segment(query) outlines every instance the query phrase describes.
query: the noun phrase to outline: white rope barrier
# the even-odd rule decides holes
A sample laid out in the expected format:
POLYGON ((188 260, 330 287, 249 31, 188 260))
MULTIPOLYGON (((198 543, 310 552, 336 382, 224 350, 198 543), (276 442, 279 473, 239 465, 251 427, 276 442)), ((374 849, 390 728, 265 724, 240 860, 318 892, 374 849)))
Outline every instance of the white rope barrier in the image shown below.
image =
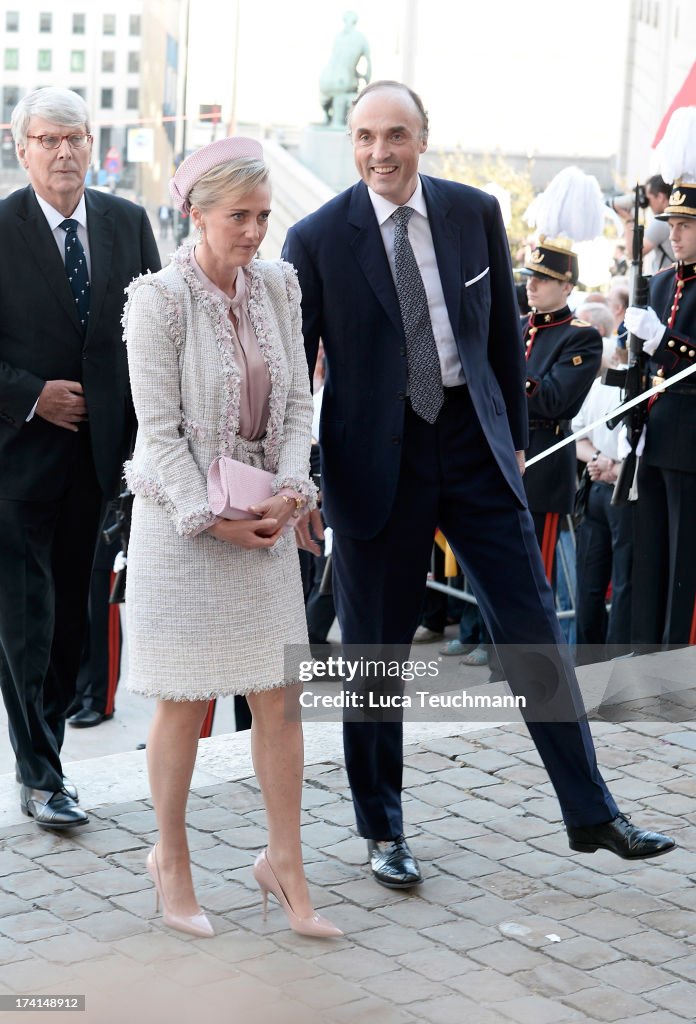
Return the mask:
MULTIPOLYGON (((688 377, 696 371, 696 365, 686 368, 678 373, 607 413, 579 431, 568 436, 527 461, 525 468, 532 466, 556 451, 577 440, 585 437, 594 429, 612 419, 619 419, 629 410, 645 401, 649 400, 652 396, 663 392, 673 385, 688 377)), ((428 580, 427 584, 428 588, 436 590, 466 602, 477 604, 476 598, 472 595, 459 590, 446 584, 442 584, 433 580, 428 580)), ((575 613, 573 609, 559 611, 555 614, 560 618, 573 618, 575 613)))
POLYGON ((577 440, 585 437, 594 429, 612 419, 620 419, 628 410, 649 399, 654 395, 662 393, 676 383, 696 372, 696 365, 686 368, 613 410, 607 413, 579 431, 568 436, 546 449, 541 453, 529 459, 526 463, 526 469, 537 463, 556 451, 577 440))

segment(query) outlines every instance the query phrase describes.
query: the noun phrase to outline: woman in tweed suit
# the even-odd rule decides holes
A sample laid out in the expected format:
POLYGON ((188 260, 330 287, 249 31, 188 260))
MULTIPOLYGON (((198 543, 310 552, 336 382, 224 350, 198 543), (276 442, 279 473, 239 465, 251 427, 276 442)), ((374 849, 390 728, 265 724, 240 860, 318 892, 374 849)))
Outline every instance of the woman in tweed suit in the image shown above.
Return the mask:
POLYGON ((206 146, 183 161, 169 187, 176 206, 190 215, 200 234, 195 246, 181 246, 166 269, 133 282, 124 316, 132 390, 139 426, 134 455, 125 472, 134 497, 126 602, 129 646, 129 689, 159 698, 147 745, 148 769, 160 836, 146 863, 162 901, 165 924, 203 937, 214 933, 193 891, 185 824, 185 809, 201 726, 211 697, 246 693, 252 712, 252 754, 267 813, 270 841, 253 868, 265 902, 269 891, 275 893, 295 931, 321 936, 342 934, 312 909, 303 868, 300 839, 300 811, 303 757, 301 724, 285 716, 288 688, 296 685, 284 675, 284 645, 308 643, 294 531, 282 532, 293 515, 316 499, 308 474, 312 406, 301 334, 300 293, 293 268, 281 261, 267 262, 253 259, 266 232, 271 195, 261 147, 255 140, 232 138, 206 146), (251 510, 262 518, 217 520, 207 501, 206 475, 213 458, 223 454, 274 473, 273 496, 251 510))

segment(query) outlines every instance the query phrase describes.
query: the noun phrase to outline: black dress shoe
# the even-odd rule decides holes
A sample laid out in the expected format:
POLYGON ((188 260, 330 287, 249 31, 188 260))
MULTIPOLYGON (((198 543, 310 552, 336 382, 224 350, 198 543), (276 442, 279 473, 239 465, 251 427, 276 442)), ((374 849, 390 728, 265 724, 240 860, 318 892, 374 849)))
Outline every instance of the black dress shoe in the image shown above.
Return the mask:
POLYGON ((417 861, 411 852, 403 835, 394 839, 381 841, 367 839, 368 855, 373 876, 377 882, 389 888, 408 888, 418 885, 423 881, 417 861))
MULTIPOLYGON (((63 784, 62 788, 64 791, 74 802, 78 803, 79 799, 77 787, 69 780, 64 775, 62 780, 63 784)), ((15 778, 18 783, 23 784, 23 782, 18 765, 16 763, 15 768, 15 778)))
POLYGON ((69 780, 63 776, 63 790, 75 803, 79 803, 79 799, 77 787, 69 780))
POLYGON ((97 726, 102 722, 113 718, 113 712, 108 714, 104 714, 90 708, 82 708, 66 720, 70 726, 78 728, 87 728, 97 726))
POLYGON ((567 827, 570 849, 580 852, 593 853, 598 849, 606 849, 624 859, 646 859, 664 854, 675 848, 676 844, 672 838, 656 832, 644 830, 632 824, 628 816, 621 813, 610 822, 592 826, 576 827, 567 827))
POLYGON ((53 793, 49 791, 33 789, 22 785, 20 806, 23 813, 34 818, 41 827, 49 829, 64 829, 84 825, 89 820, 87 815, 64 790, 53 793))

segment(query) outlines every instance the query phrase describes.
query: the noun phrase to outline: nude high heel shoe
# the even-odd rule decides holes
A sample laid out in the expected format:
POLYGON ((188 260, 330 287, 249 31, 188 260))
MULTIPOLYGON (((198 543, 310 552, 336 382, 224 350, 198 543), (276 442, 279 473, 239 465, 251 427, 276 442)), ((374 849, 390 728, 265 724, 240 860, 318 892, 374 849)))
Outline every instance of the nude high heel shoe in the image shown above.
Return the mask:
POLYGON ((253 875, 262 892, 263 902, 263 916, 265 921, 267 914, 268 892, 273 893, 287 917, 291 928, 295 932, 306 936, 322 938, 341 937, 344 933, 327 919, 316 913, 311 917, 301 919, 293 910, 281 886, 270 865, 265 850, 258 855, 253 868, 253 875))
POLYGON ((162 903, 162 916, 164 924, 171 928, 199 937, 214 937, 215 933, 209 921, 204 913, 188 916, 171 913, 168 908, 162 885, 156 854, 157 844, 155 844, 146 859, 146 866, 155 886, 156 898, 156 911, 162 903))

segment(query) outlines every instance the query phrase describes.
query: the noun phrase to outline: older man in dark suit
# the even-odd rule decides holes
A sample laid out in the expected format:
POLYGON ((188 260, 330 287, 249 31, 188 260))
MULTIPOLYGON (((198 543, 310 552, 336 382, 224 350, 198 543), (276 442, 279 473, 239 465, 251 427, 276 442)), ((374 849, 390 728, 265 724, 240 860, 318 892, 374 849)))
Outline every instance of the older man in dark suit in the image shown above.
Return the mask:
POLYGON ((73 92, 48 88, 25 95, 13 112, 12 129, 19 160, 27 171, 30 184, 0 202, 0 465, 0 684, 8 715, 10 738, 16 755, 22 810, 47 829, 84 825, 88 815, 78 806, 76 789, 64 780, 60 756, 67 710, 73 698, 85 626, 90 573, 98 529, 106 500, 116 492, 134 423, 120 322, 126 285, 141 272, 160 269, 158 252, 145 210, 118 198, 83 188, 93 148, 85 102, 73 92))
MULTIPOLYGON (((541 645, 552 676, 548 681, 565 708, 555 722, 528 720, 529 729, 558 794, 572 849, 592 851, 602 846, 626 858, 653 856, 673 848, 672 839, 637 828, 621 815, 599 772, 572 666, 564 648, 521 480, 528 437, 524 359, 507 242, 497 201, 474 188, 418 174, 419 156, 427 149, 428 119, 420 98, 400 82, 374 82, 363 90, 353 106, 349 125, 360 181, 289 231, 283 256, 297 267, 302 290, 305 340, 311 374, 320 337, 324 342, 327 369, 321 425, 322 479, 325 518, 334 531, 334 590, 344 645, 409 645, 417 624, 435 527, 441 527, 474 589, 513 691, 527 684, 509 646, 541 645)), ((420 869, 404 838, 401 801, 402 729, 399 721, 345 722, 346 762, 359 831, 367 839, 373 876, 383 885, 405 888, 421 881, 420 869)))

